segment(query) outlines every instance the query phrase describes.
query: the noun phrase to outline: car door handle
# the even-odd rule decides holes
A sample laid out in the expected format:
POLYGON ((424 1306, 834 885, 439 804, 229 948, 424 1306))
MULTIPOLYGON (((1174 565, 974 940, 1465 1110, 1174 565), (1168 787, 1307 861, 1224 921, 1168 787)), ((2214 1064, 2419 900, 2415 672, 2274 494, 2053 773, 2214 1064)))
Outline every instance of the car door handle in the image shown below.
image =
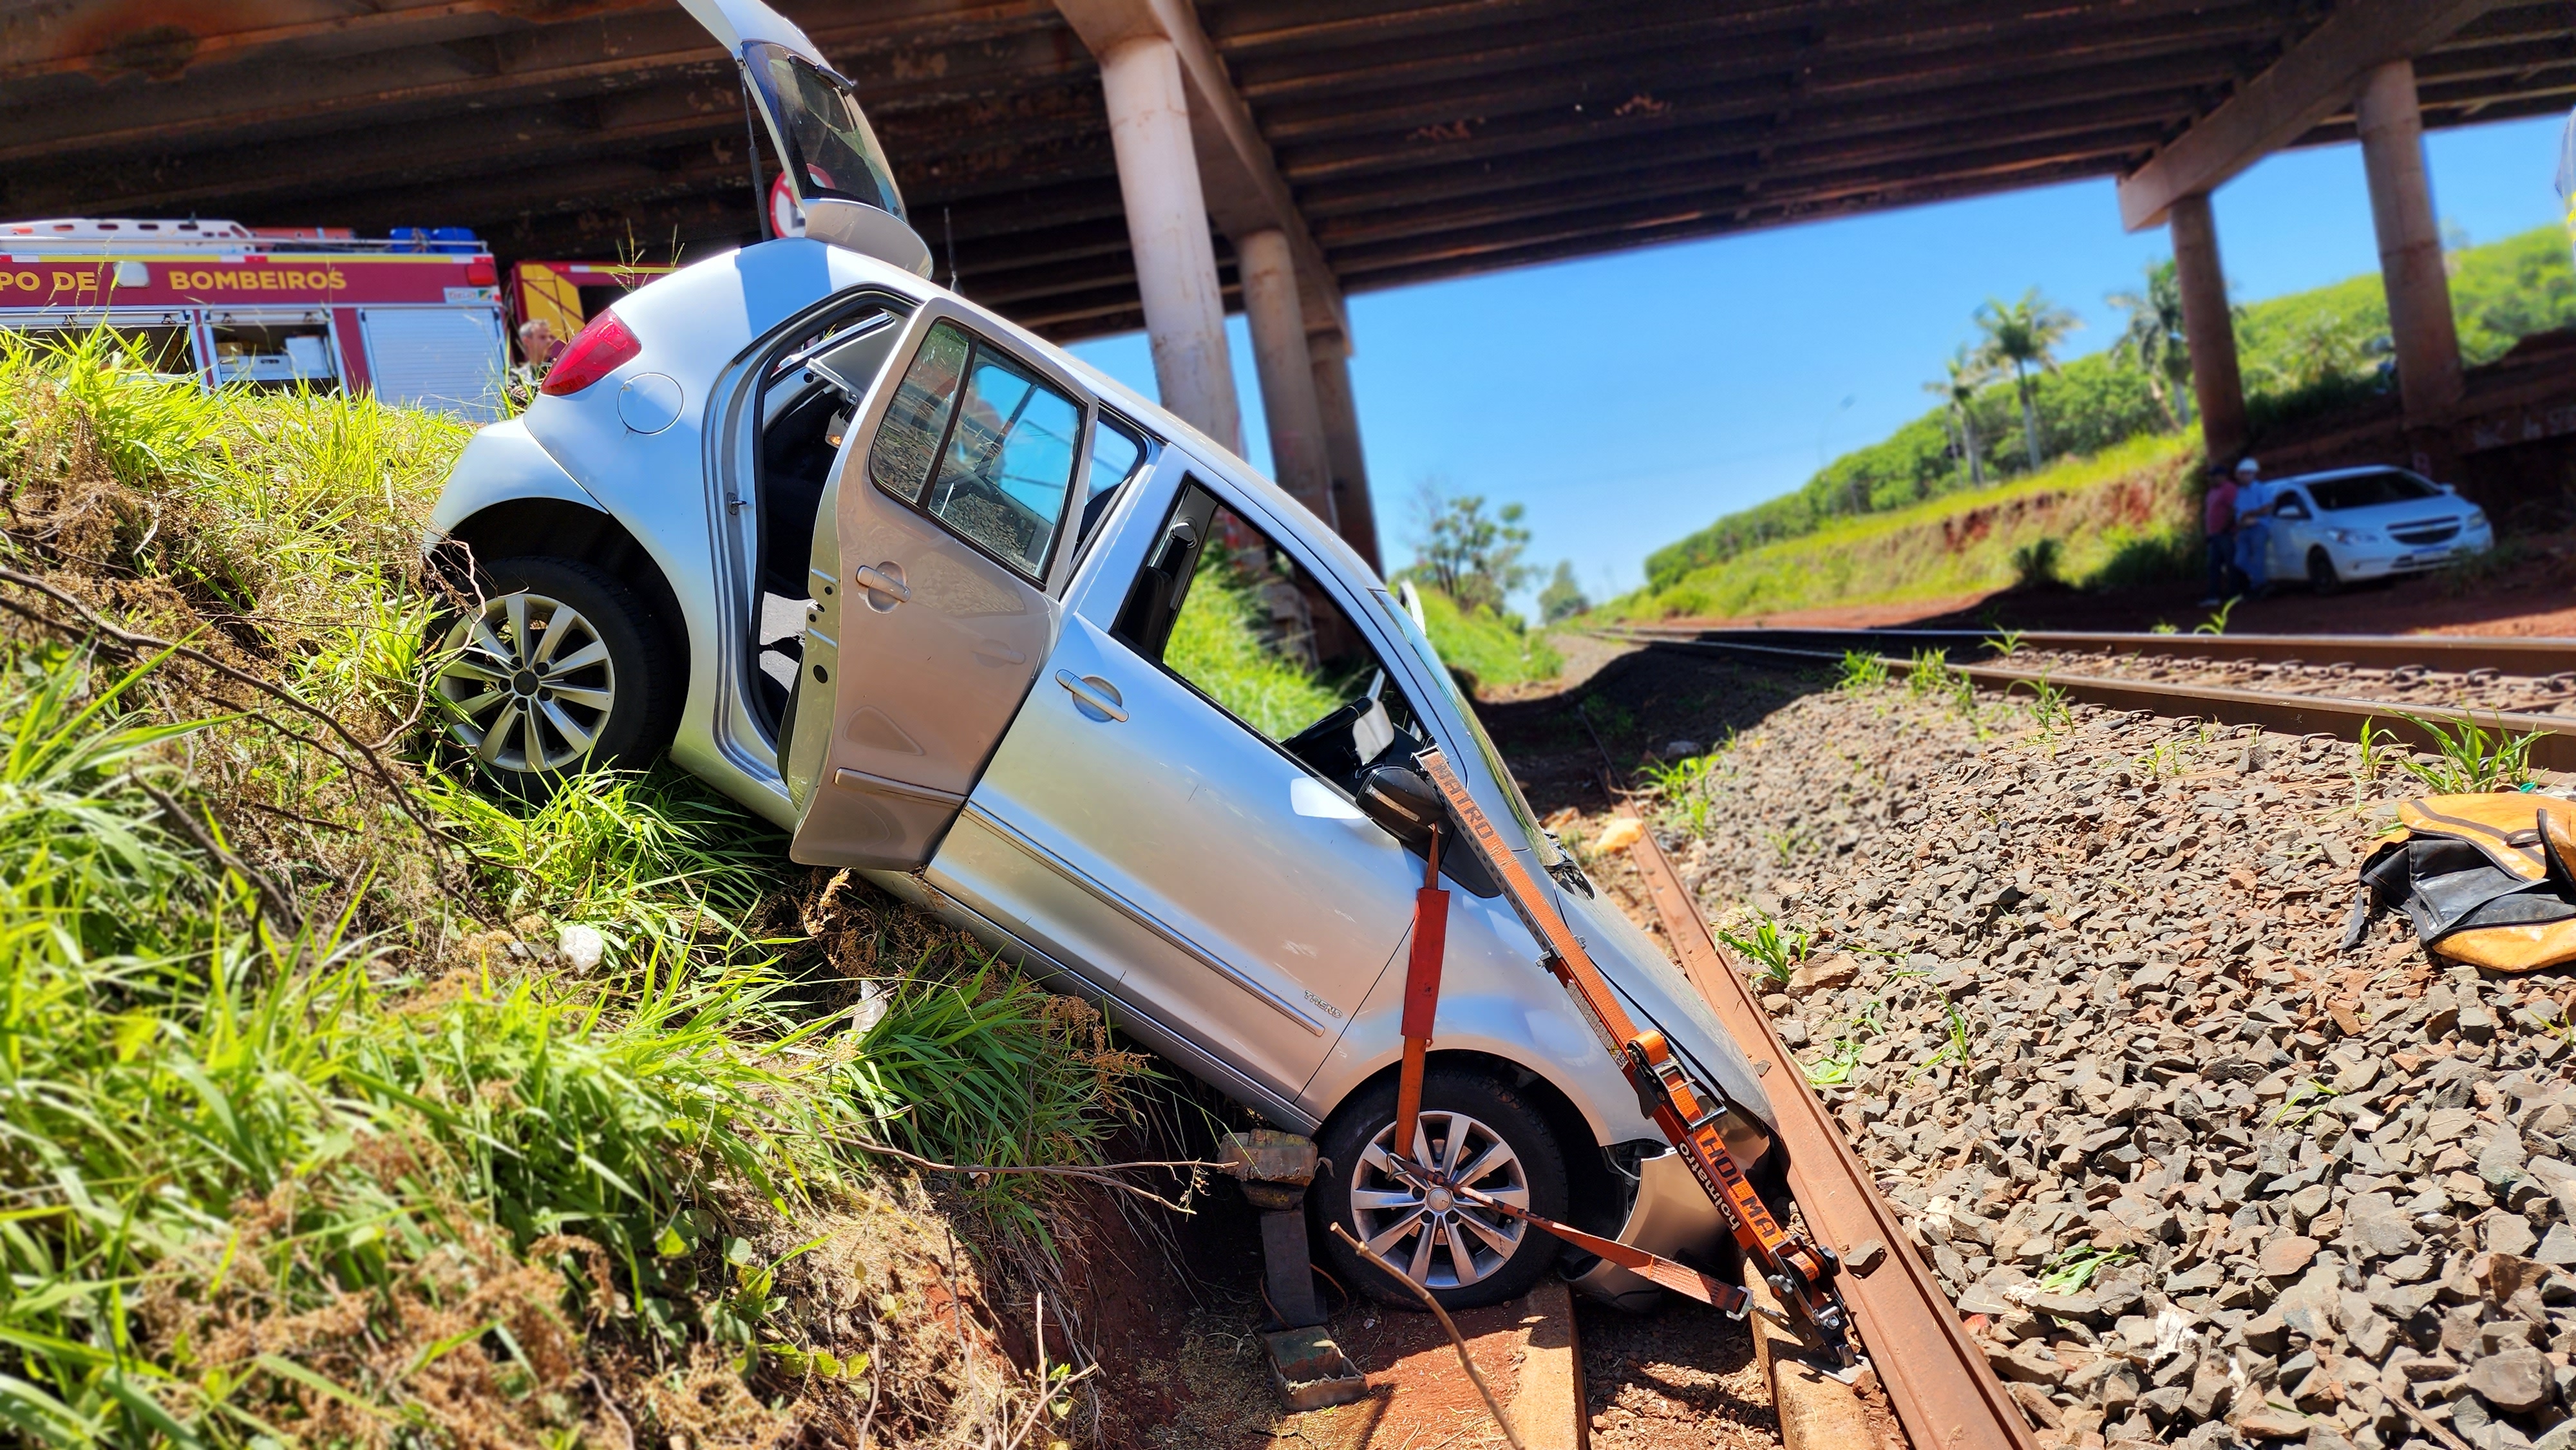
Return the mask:
POLYGON ((855 571, 854 582, 871 593, 891 596, 897 602, 909 601, 909 588, 898 578, 876 567, 862 565, 855 571))
POLYGON ((1055 681, 1069 692, 1080 706, 1085 706, 1110 720, 1123 723, 1129 718, 1123 708, 1123 701, 1113 686, 1099 678, 1078 676, 1069 670, 1061 669, 1054 674, 1055 681))

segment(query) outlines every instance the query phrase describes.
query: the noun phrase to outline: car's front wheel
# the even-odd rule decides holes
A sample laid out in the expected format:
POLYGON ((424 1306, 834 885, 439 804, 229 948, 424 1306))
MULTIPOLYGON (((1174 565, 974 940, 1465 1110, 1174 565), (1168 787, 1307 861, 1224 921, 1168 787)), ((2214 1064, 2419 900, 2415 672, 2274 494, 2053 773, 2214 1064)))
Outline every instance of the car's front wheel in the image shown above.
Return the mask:
POLYGON ((1431 1168, 1427 1189, 1394 1172, 1395 1082, 1387 1078, 1364 1090, 1338 1112, 1318 1140, 1326 1163, 1309 1195, 1323 1252, 1344 1283, 1393 1304, 1419 1303, 1329 1231, 1336 1224, 1433 1292, 1445 1308, 1468 1308, 1501 1302, 1525 1292, 1559 1256, 1563 1244, 1545 1232, 1475 1204, 1454 1192, 1461 1186, 1544 1217, 1564 1219, 1568 1196, 1564 1153, 1539 1111, 1518 1090, 1486 1073, 1439 1067, 1426 1073, 1413 1160, 1431 1168))
POLYGON ((2311 548, 2306 560, 2307 574, 2314 591, 2320 595, 2331 595, 2339 591, 2343 583, 2326 549, 2318 546, 2311 548))
POLYGON ((449 615, 440 633, 434 687, 446 714, 444 734, 487 778, 506 789, 541 792, 565 774, 599 764, 644 764, 667 742, 678 705, 675 677, 654 616, 634 591, 600 569, 581 561, 529 555, 495 561, 481 571, 482 602, 449 615))

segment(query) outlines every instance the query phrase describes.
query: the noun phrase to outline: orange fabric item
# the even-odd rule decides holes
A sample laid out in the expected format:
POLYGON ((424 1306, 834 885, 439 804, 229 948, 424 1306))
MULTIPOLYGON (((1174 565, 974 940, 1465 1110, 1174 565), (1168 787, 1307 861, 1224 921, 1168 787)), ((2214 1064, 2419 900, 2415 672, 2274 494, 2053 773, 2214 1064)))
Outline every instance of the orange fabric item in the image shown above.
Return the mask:
MULTIPOLYGON (((2576 803, 2528 791, 2422 797, 2398 803, 2397 825, 2363 866, 2363 880, 2376 893, 2371 912, 2393 906, 2406 910, 2428 950, 2442 958, 2498 972, 2519 973, 2576 963, 2576 803)), ((2347 941, 2357 940, 2363 910, 2358 907, 2347 941)))
POLYGON ((1785 1230, 1744 1176, 1720 1131, 1728 1106, 1693 1077, 1659 1030, 1640 1030, 1582 943, 1508 846, 1437 746, 1417 755, 1417 765, 1448 801, 1450 813, 1546 954, 1540 963, 1563 984, 1638 1092, 1640 1102, 1715 1204, 1732 1220, 1738 1243, 1775 1287, 1814 1343, 1842 1364, 1857 1363, 1847 1310, 1832 1282, 1840 1261, 1806 1236, 1785 1230))
POLYGON ((1449 893, 1438 885, 1440 831, 1434 829, 1426 861, 1425 884, 1418 891, 1400 1022, 1403 1052, 1399 1078, 1395 1144, 1397 1157, 1412 1155, 1427 1051, 1434 1025, 1444 958, 1449 893))

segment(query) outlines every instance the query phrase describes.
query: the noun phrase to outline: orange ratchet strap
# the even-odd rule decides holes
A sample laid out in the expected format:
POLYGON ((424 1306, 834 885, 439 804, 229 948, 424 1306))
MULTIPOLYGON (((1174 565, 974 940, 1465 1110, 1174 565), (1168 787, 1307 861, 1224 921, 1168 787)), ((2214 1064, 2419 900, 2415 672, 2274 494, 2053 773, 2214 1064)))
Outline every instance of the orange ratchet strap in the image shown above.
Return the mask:
MULTIPOLYGON (((1754 1304, 1748 1291, 1707 1275, 1677 1261, 1546 1218, 1462 1184, 1450 1184, 1450 1191, 1461 1201, 1538 1228, 1669 1289, 1708 1304, 1739 1320, 1754 1311, 1794 1329, 1785 1316, 1754 1304)), ((1390 1156, 1389 1163, 1396 1175, 1424 1191, 1435 1185, 1430 1176, 1407 1159, 1390 1156)))
POLYGON ((1394 1143, 1399 1159, 1418 1151, 1415 1142, 1425 1061, 1434 1023, 1444 957, 1449 894, 1438 885, 1441 831, 1435 826, 1430 840, 1424 883, 1417 894, 1411 950, 1402 1001, 1400 1025, 1403 1048, 1394 1143))
MULTIPOLYGON (((1438 747, 1422 751, 1416 760, 1443 797, 1518 913, 1548 954, 1544 964, 1575 999, 1638 1093, 1640 1103, 1734 1226, 1735 1237, 1814 1346, 1847 1366, 1857 1362, 1847 1311, 1831 1281, 1840 1263, 1831 1251, 1781 1227, 1736 1163, 1718 1131, 1729 1107, 1722 1094, 1692 1078, 1659 1031, 1638 1029, 1592 959, 1485 816, 1438 747)), ((1417 926, 1417 955, 1408 975, 1406 1018, 1408 1075, 1419 1085, 1411 1034, 1413 985, 1420 970, 1420 933, 1417 926)), ((1577 1231, 1522 1213, 1510 1213, 1571 1241, 1577 1231)))

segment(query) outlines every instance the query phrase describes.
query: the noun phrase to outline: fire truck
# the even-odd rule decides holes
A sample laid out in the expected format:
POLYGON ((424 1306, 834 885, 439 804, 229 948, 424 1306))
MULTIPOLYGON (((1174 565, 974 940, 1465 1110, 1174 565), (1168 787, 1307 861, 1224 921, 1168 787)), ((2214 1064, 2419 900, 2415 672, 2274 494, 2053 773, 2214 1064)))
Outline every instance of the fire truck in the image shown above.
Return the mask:
POLYGON ((494 258, 470 233, 456 228, 416 229, 383 238, 358 238, 346 228, 273 229, 209 220, 57 219, 0 223, 0 327, 63 338, 104 326, 124 336, 163 375, 193 377, 203 386, 369 390, 385 402, 443 410, 478 422, 500 417, 511 360, 494 258))
POLYGON ((568 343, 580 333, 588 318, 626 292, 676 270, 676 265, 619 262, 531 260, 517 262, 510 268, 506 302, 516 322, 544 321, 557 340, 568 343))

